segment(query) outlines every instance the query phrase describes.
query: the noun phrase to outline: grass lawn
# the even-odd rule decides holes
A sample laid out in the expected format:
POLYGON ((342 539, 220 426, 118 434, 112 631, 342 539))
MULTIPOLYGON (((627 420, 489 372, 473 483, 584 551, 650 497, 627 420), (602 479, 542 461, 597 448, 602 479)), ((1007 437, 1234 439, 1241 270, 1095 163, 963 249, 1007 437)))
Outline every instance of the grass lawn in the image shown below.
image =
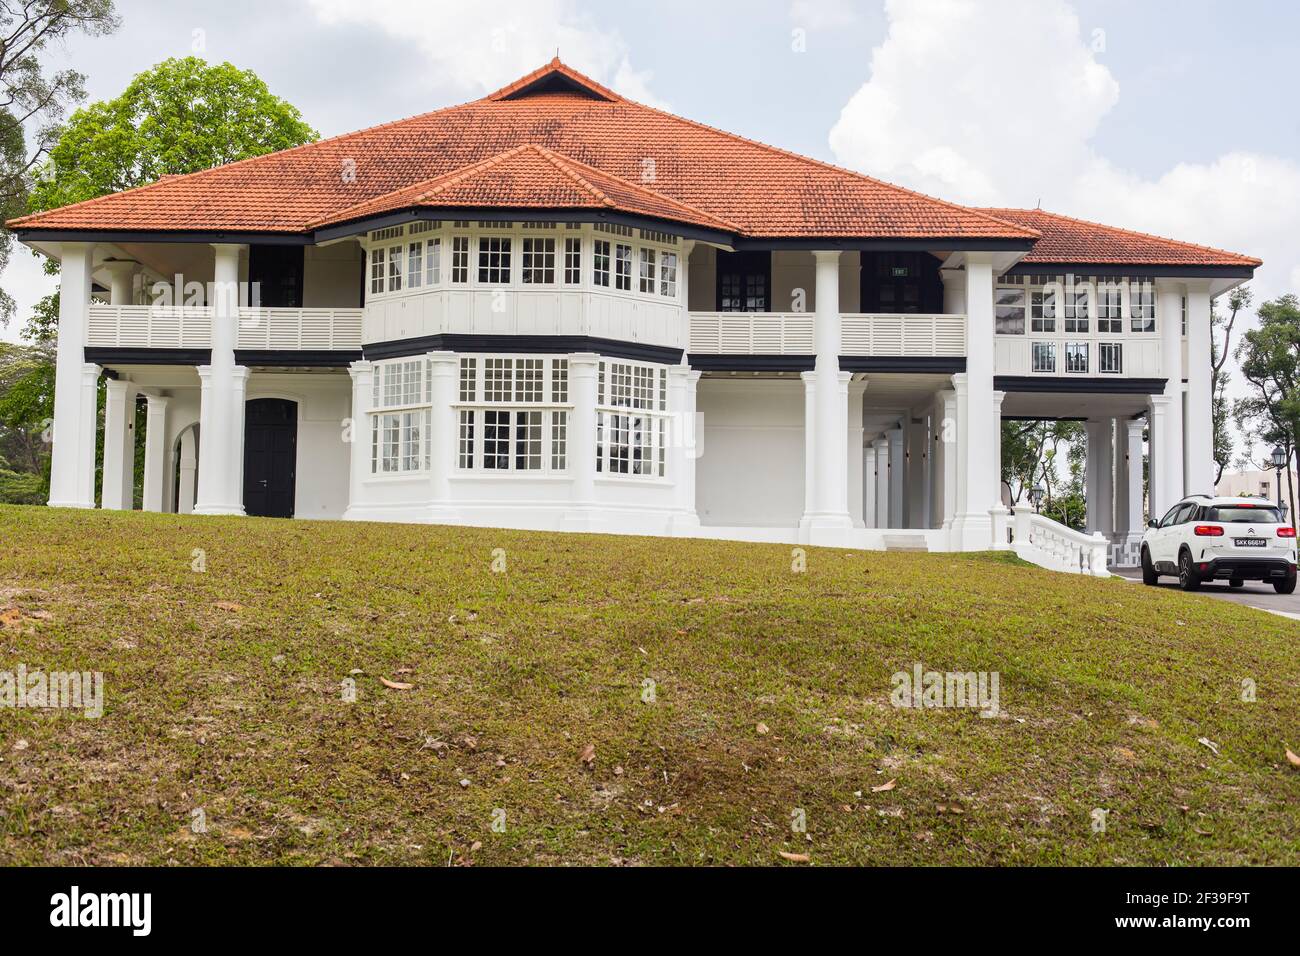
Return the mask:
POLYGON ((0 864, 795 864, 780 854, 806 854, 811 864, 1300 864, 1300 772, 1285 756, 1300 749, 1300 624, 1211 598, 1044 572, 1005 556, 900 554, 808 549, 806 572, 793 573, 789 546, 393 525, 208 518, 0 507, 0 670, 103 671, 103 718, 56 710, 0 709, 0 864), (999 672, 1001 714, 891 707, 891 675, 920 663, 928 670, 999 672), (1257 700, 1242 701, 1242 680, 1255 681, 1257 700), (357 699, 346 703, 341 682, 352 676, 357 699), (504 549, 505 573, 492 571, 494 549, 504 549), (203 549, 206 571, 192 570, 194 549, 203 549))

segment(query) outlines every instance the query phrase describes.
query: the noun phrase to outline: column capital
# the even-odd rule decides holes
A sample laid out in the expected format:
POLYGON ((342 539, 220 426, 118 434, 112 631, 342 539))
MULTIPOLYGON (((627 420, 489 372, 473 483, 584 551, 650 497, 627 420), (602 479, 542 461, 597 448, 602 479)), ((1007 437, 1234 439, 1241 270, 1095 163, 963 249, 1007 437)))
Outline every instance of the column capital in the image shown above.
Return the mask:
POLYGON ((801 378, 807 387, 812 387, 817 380, 817 373, 814 371, 804 371, 799 373, 801 378))
POLYGON ((374 363, 364 360, 360 360, 349 363, 348 370, 350 376, 354 382, 367 380, 373 375, 374 363))
POLYGON ((882 449, 887 450, 889 442, 889 439, 885 437, 881 437, 872 440, 868 443, 871 447, 879 450, 882 449))
POLYGON ((1170 395, 1161 394, 1159 395, 1153 395, 1149 396, 1149 400, 1154 410, 1158 413, 1166 411, 1172 399, 1170 395))
POLYGON ((436 350, 425 353, 425 358, 436 365, 443 365, 454 366, 458 364, 459 356, 454 351, 446 350, 436 350))
POLYGON ((571 371, 578 368, 590 368, 594 370, 599 364, 602 358, 598 353, 590 352, 577 352, 568 354, 568 359, 571 371))
POLYGON ((231 382, 241 387, 246 383, 250 376, 251 371, 249 367, 236 365, 230 370, 231 382))
POLYGON ((146 393, 147 408, 150 413, 157 411, 165 411, 171 400, 170 396, 151 394, 146 393))
POLYGON ((969 381, 967 373, 956 373, 951 376, 951 380, 954 388, 954 394, 958 395, 965 394, 968 389, 969 381))
POLYGON ((814 250, 812 254, 818 263, 825 263, 829 262, 838 263, 842 255, 842 250, 814 250))
POLYGON ((1142 434, 1145 429, 1147 424, 1143 418, 1131 418, 1127 420, 1127 430, 1130 438, 1141 438, 1142 434))

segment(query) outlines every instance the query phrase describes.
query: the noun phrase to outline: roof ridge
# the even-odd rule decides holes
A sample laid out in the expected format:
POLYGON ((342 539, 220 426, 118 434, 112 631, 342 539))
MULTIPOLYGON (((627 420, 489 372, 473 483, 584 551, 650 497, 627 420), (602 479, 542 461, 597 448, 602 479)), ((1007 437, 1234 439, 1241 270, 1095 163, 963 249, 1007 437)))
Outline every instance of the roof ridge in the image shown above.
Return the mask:
POLYGON ((1111 225, 1038 208, 1032 209, 1021 209, 1014 207, 975 207, 993 212, 1016 212, 1041 215, 1132 236, 1137 238, 1155 240, 1193 249, 1219 254, 1262 265, 1262 260, 1229 250, 1118 226, 1111 225))
POLYGON ((569 178, 594 196, 603 205, 612 207, 616 204, 610 197, 571 167, 570 163, 576 163, 576 160, 537 144, 527 144, 534 147, 540 154, 544 158, 563 175, 569 178))

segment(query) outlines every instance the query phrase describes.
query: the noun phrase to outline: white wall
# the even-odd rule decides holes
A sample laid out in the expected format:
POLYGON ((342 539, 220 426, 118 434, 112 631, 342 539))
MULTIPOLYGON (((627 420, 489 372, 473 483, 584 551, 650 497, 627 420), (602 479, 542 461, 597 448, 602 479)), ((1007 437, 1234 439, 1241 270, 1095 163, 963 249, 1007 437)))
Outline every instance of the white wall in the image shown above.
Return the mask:
POLYGON ((703 420, 703 454, 697 461, 697 512, 703 525, 781 526, 796 527, 802 517, 804 501, 804 384, 796 377, 786 380, 700 379, 696 403, 703 420))

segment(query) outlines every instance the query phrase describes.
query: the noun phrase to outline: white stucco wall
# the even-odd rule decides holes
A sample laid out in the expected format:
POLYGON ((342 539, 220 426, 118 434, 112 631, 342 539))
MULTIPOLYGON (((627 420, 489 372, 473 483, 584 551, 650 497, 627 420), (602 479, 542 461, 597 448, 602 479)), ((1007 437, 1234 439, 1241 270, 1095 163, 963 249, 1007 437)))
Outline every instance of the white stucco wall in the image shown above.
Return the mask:
POLYGON ((702 525, 797 526, 804 511, 804 384, 796 376, 788 380, 700 379, 696 402, 703 419, 703 453, 697 461, 697 512, 702 525))

